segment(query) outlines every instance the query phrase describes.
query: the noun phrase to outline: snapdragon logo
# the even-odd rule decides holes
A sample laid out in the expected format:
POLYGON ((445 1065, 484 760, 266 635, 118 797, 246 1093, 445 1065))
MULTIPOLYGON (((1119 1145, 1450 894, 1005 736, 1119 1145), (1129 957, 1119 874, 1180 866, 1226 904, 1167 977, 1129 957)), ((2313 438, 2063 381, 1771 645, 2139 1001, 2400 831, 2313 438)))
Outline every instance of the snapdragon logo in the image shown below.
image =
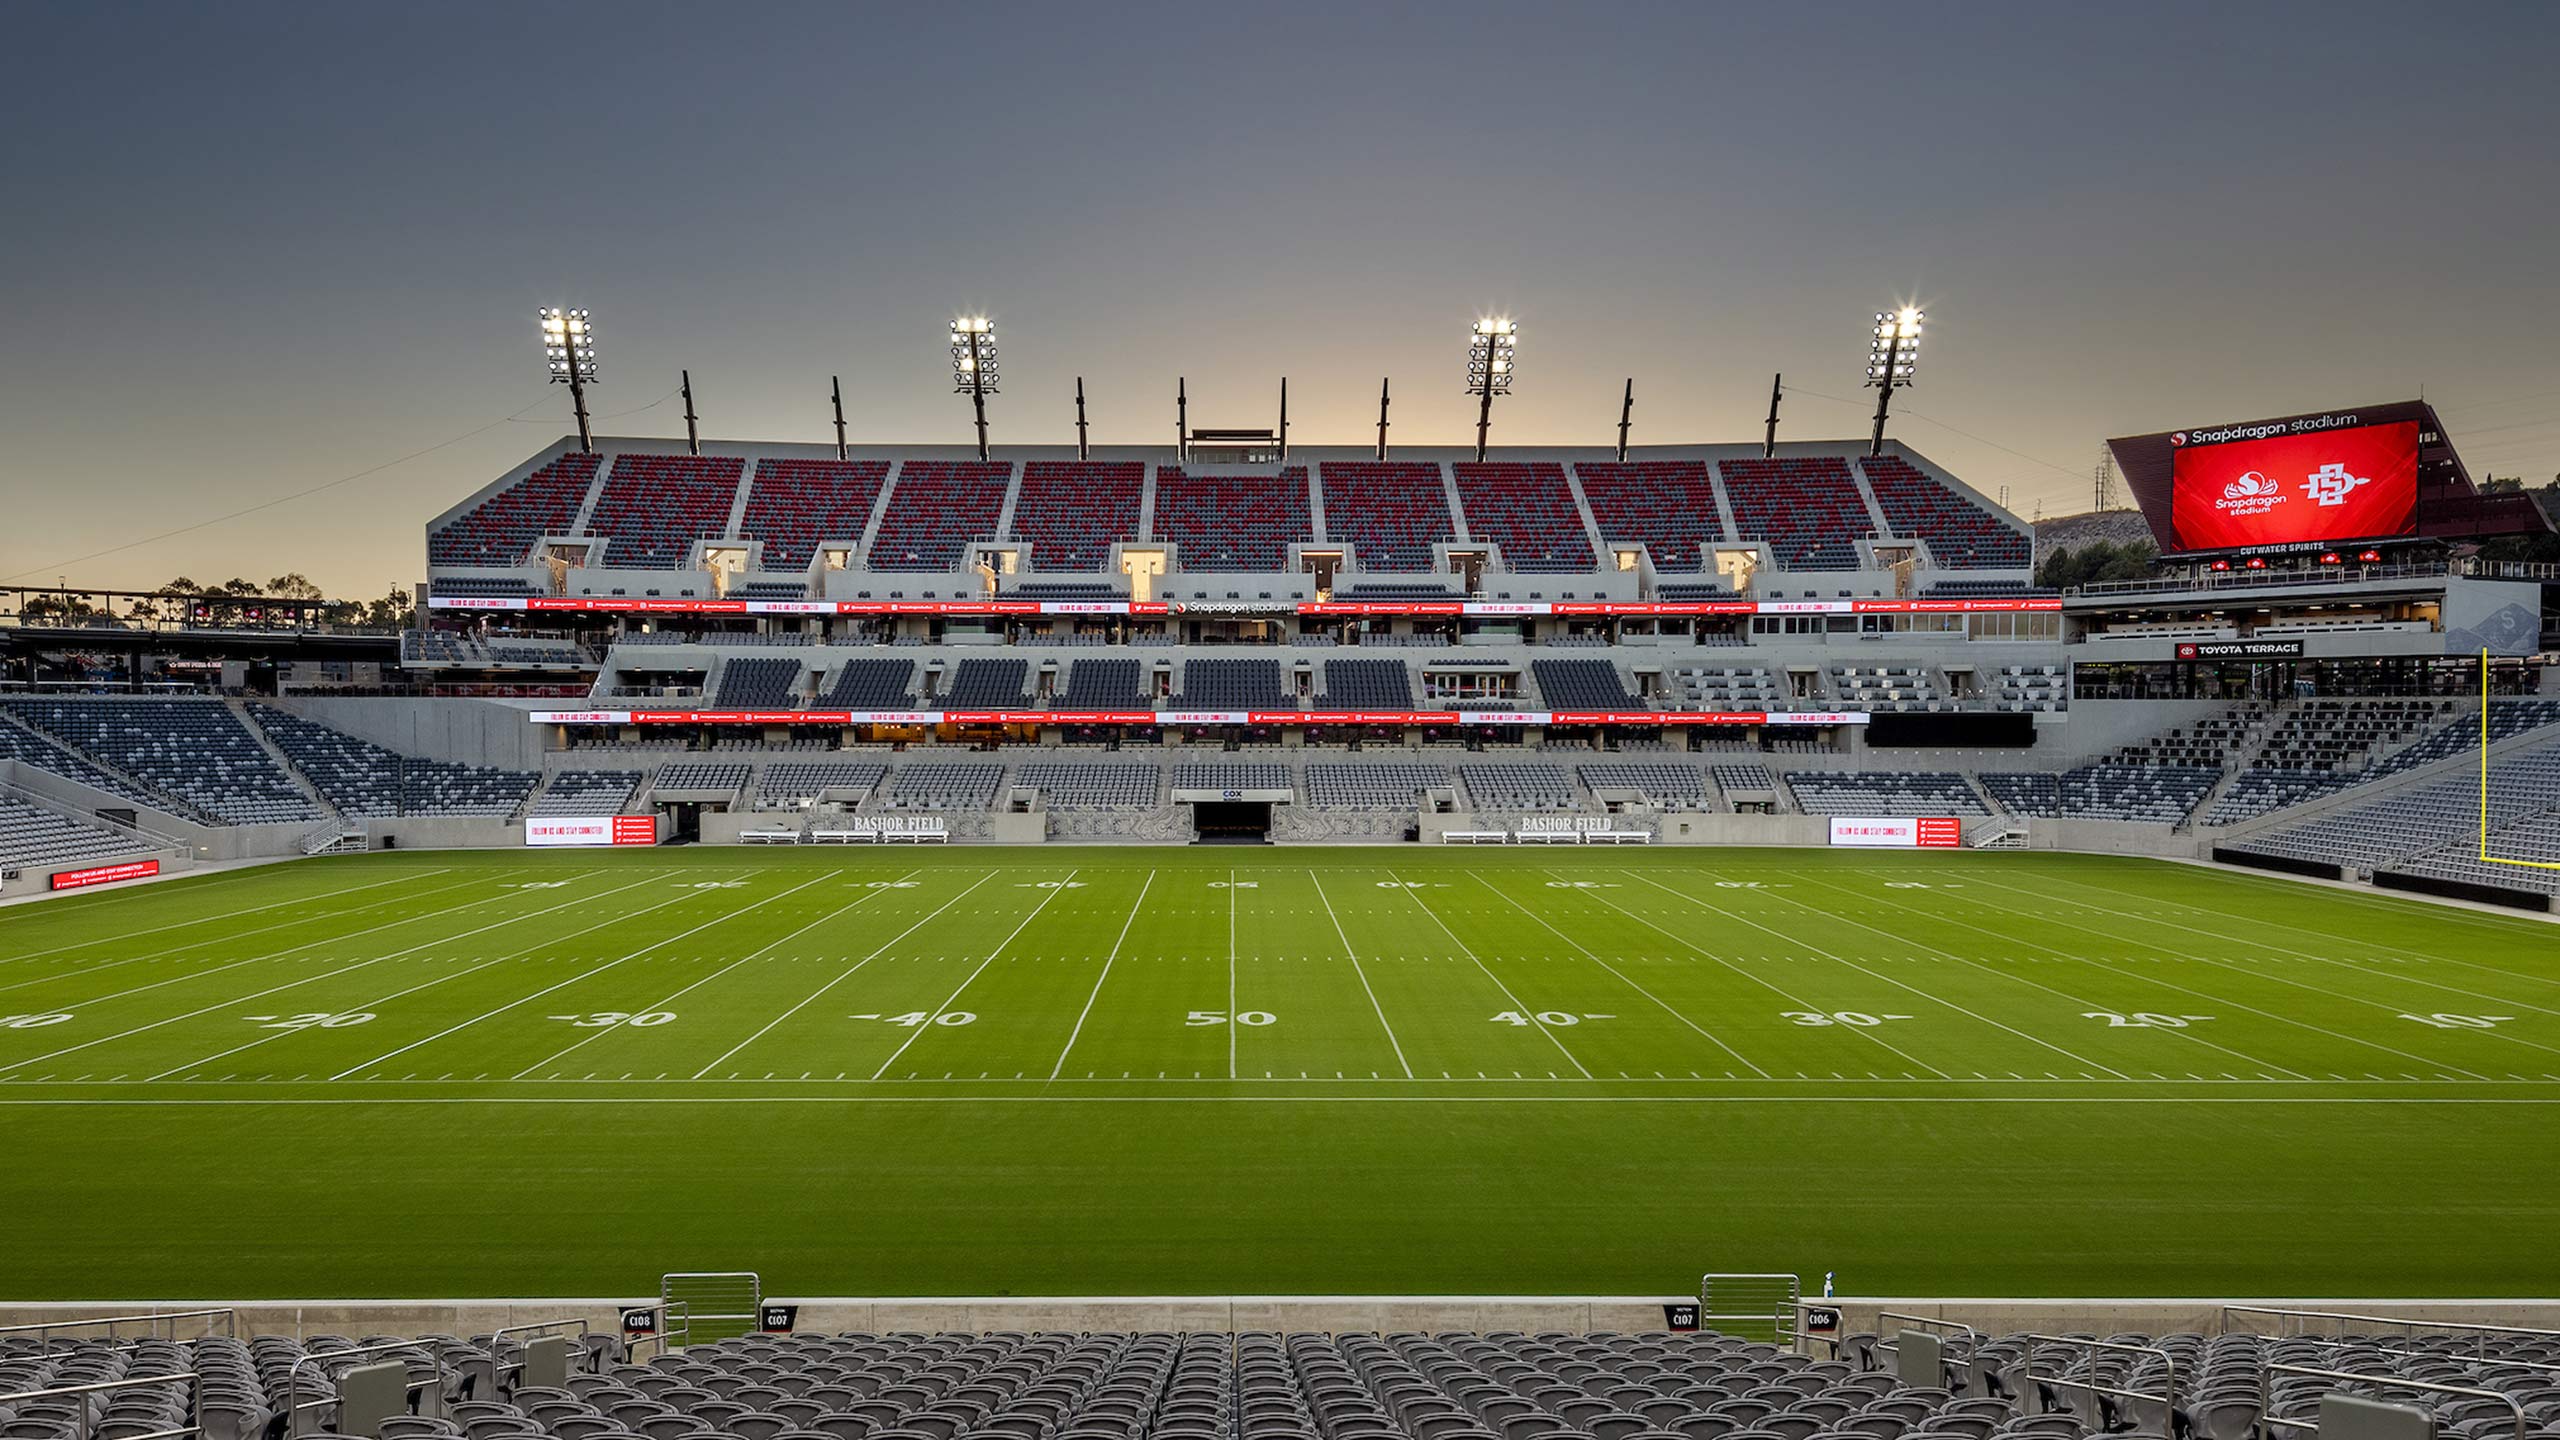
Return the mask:
POLYGON ((2352 474, 2344 464, 2333 462, 2323 466, 2306 477, 2303 487, 2305 493, 2320 507, 2329 508, 2343 505, 2353 490, 2370 482, 2370 478, 2352 474))
POLYGON ((2258 471, 2250 471, 2226 484, 2219 499, 2215 503, 2215 508, 2227 514, 2246 517, 2266 514, 2281 505, 2285 499, 2278 482, 2258 471))

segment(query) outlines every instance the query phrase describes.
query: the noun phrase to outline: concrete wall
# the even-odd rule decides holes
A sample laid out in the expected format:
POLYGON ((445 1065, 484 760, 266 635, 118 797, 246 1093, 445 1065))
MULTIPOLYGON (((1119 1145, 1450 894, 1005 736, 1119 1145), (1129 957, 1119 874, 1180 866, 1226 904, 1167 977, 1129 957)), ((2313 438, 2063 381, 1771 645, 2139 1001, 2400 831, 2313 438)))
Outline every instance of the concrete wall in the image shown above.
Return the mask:
MULTIPOLYGON (((799 1304, 798 1326, 809 1332, 1235 1330, 1349 1332, 1538 1330, 1642 1332, 1664 1329, 1663 1305, 1693 1301, 1692 1296, 1316 1297, 805 1298, 775 1292, 766 1299, 799 1304)), ((1882 1311, 1971 1324, 1983 1332, 2274 1332, 2285 1323, 2274 1317, 2230 1313, 2232 1305, 2333 1311, 2421 1323, 2432 1321, 2549 1328, 2560 1325, 2560 1299, 2445 1300, 2145 1298, 1992 1299, 1847 1297, 1821 1302, 1842 1310, 1844 1334, 1897 1328, 1882 1311)), ((235 1309, 239 1335, 486 1333, 501 1326, 580 1318, 601 1331, 614 1329, 617 1307, 653 1298, 651 1296, 486 1300, 429 1299, 20 1303, 0 1305, 0 1325, 62 1324, 88 1317, 218 1308, 235 1309)), ((159 1329, 186 1338, 230 1329, 225 1317, 173 1319, 159 1329)), ((140 1334, 145 1327, 128 1323, 119 1333, 140 1334)))
POLYGON ((521 705, 469 698, 351 697, 295 696, 281 699, 278 707, 364 740, 409 755, 488 767, 540 771, 549 727, 536 727, 526 716, 533 703, 550 709, 576 705, 574 700, 548 700, 521 705))
POLYGON ((365 830, 368 849, 459 849, 520 848, 524 839, 522 823, 484 817, 407 817, 370 819, 360 822, 365 830), (396 841, 396 846, 385 845, 386 840, 396 841))

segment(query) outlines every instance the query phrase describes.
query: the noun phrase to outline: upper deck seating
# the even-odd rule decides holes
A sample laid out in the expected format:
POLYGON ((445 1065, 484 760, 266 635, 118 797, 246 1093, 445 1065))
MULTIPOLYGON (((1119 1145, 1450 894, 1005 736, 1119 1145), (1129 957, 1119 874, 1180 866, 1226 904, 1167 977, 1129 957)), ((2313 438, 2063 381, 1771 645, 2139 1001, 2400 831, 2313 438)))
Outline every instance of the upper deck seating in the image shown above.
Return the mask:
POLYGON ((1867 457, 1859 461, 1890 527, 1896 535, 1928 540, 1932 557, 1939 566, 1952 569, 1991 569, 2024 568, 2033 563, 2031 539, 1978 505, 1898 456, 1867 457))
POLYGON ((961 660, 949 674, 942 702, 947 709, 1011 709, 1025 705, 1026 660, 1019 658, 970 658, 961 660))
POLYGON ((827 708, 861 710, 910 710, 916 708, 914 689, 916 663, 910 659, 879 657, 859 657, 846 660, 828 689, 824 703, 827 708))
POLYGON ((1032 542, 1032 568, 1039 571, 1099 570, 1107 564, 1113 543, 1136 537, 1145 470, 1141 462, 1033 461, 1025 465, 1011 526, 1014 537, 1032 542))
POLYGON ((1339 710, 1413 710, 1413 693, 1406 665, 1400 660, 1329 658, 1323 662, 1325 688, 1324 707, 1339 710))
POLYGON ((1002 763, 947 761, 926 761, 907 764, 893 775, 886 795, 891 808, 938 810, 985 810, 993 801, 1005 770, 1002 763))
POLYGON ((1177 709, 1202 711, 1275 710, 1296 708, 1296 699, 1286 686, 1279 661, 1255 659, 1192 659, 1183 667, 1183 688, 1178 698, 1177 709))
POLYGON ((1719 462, 1725 491, 1731 503, 1739 539, 1765 541, 1782 570, 1845 570, 1859 567, 1855 540, 1874 537, 1874 524, 1843 457, 1734 458, 1719 462))
POLYGON ((1465 763, 1458 767, 1460 781, 1472 804, 1480 809, 1500 811, 1566 811, 1578 808, 1578 798, 1573 782, 1560 765, 1546 762, 1465 763))
POLYGON ((1065 685, 1056 698, 1057 708, 1084 711, 1148 709, 1154 706, 1154 697, 1146 691, 1143 662, 1132 658, 1094 658, 1076 660, 1068 670, 1065 685))
POLYGON ((1561 465, 1553 462, 1459 463, 1452 467, 1472 539, 1499 544, 1504 564, 1512 571, 1526 573, 1577 573, 1590 571, 1595 563, 1591 544, 1561 465))
POLYGON ((804 668, 800 659, 787 657, 754 657, 738 656, 723 661, 711 705, 718 709, 781 709, 797 702, 804 668))
POLYGON ((1455 540, 1455 530, 1440 467, 1435 463, 1395 462, 1326 462, 1320 467, 1329 540, 1349 545, 1360 571, 1429 571, 1434 565, 1433 544, 1455 540))
POLYGON ((744 468, 743 457, 625 454, 616 457, 588 528, 595 534, 608 537, 602 564, 612 568, 684 569, 695 541, 725 534, 744 468))
POLYGON ((1537 684, 1549 710, 1588 711, 1624 711, 1650 708, 1626 690, 1613 662, 1597 659, 1537 659, 1530 665, 1537 684))
POLYGON ((795 571, 808 567, 820 542, 842 542, 849 548, 863 537, 890 465, 882 460, 762 459, 757 462, 741 527, 745 539, 763 541, 762 568, 769 571, 795 571))
POLYGON ((961 564, 969 542, 993 540, 1011 475, 1010 462, 908 461, 901 463, 867 561, 874 571, 933 572, 952 570, 961 564))
MULTIPOLYGON (((539 467, 516 484, 493 495, 428 535, 429 564, 439 566, 510 566, 524 563, 534 542, 543 536, 568 533, 597 474, 600 456, 590 453, 567 453, 539 467)), ((455 594, 479 593, 447 581, 436 584, 439 592, 455 594)))
POLYGON ((1246 761, 1182 761, 1173 766, 1171 786, 1180 790, 1289 790, 1293 789, 1290 771, 1286 765, 1270 762, 1246 761))
POLYGON ((1276 475, 1251 473, 1195 474, 1176 467, 1158 467, 1153 532, 1156 538, 1179 545, 1182 567, 1194 571, 1280 572, 1289 568, 1288 547, 1313 541, 1306 467, 1283 467, 1276 475))
MULTIPOLYGON (((1640 462, 1581 462, 1574 468, 1604 541, 1639 541, 1644 543, 1658 573, 1691 574, 1701 569, 1705 544, 1728 539, 1716 504, 1709 469, 1702 461, 1648 461, 1640 462)), ((1471 523, 1476 510, 1472 498, 1468 502, 1471 523)))

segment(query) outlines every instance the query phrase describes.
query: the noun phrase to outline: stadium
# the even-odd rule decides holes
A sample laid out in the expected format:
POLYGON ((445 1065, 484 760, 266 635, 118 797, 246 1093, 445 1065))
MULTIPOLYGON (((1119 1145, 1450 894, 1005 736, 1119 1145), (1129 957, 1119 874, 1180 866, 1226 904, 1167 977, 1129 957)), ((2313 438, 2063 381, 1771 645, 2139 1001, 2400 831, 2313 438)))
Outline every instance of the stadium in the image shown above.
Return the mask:
MULTIPOLYGON (((1542 374, 1542 323, 1451 291, 1421 376, 1298 362, 1291 379, 1149 344, 1164 384, 1087 422, 1086 339, 966 307, 792 382, 797 425, 704 421, 689 358, 662 400, 625 406, 616 349, 784 345, 753 314, 714 337, 680 287, 576 280, 670 239, 618 207, 873 240, 934 190, 849 185, 854 211, 729 176, 691 196, 603 177, 565 206, 585 253, 504 323, 508 381, 540 402, 416 449, 393 384, 359 413, 193 430, 138 407, 19 500, 32 517, 88 476, 109 519, 100 549, 40 517, 0 540, 44 547, 0 595, 0 1440, 2276 1440, 2560 1440, 2560 493, 2505 476, 2528 418, 2319 360, 2111 406, 2085 514, 2012 497, 2037 401, 1919 415, 1944 313, 1873 279, 1812 323, 1831 371, 1757 369, 1748 423, 1694 411, 1609 368, 1610 414, 1521 423, 1538 390, 1597 375, 1589 348, 1542 374), (137 586, 124 556, 186 538, 199 576, 287 553, 329 579, 365 535, 313 499, 343 484, 397 540, 392 595, 353 603, 307 580, 137 586), (272 446, 277 485, 212 496, 224 452, 272 446), (899 413, 872 376, 923 358, 939 409, 899 413), (276 501, 288 454, 351 473, 276 501)), ((1185 172, 1182 200, 1109 218, 1114 245, 1190 220, 1237 237, 1218 182, 1185 172)), ((1977 297, 1965 364, 2014 376, 2052 353, 1977 297)), ((990 182, 1070 255, 1098 254, 1072 206, 1018 176, 990 182)), ((1150 317, 1214 310, 1258 337, 1299 327, 1241 287, 1202 306, 1170 278, 1150 317)), ((407 273, 385 293, 435 357, 438 285, 407 273)), ((1406 344, 1395 314, 1351 337, 1311 298, 1327 357, 1406 344)), ((330 294, 321 242, 264 257, 330 294)), ((310 299, 309 343, 370 304, 310 299)), ((1027 290, 1084 286, 1024 263, 984 267, 1027 290)), ((1597 224, 1568 272, 1633 243, 1597 224)), ((59 466, 53 419, 29 419, 26 452, 59 466)))

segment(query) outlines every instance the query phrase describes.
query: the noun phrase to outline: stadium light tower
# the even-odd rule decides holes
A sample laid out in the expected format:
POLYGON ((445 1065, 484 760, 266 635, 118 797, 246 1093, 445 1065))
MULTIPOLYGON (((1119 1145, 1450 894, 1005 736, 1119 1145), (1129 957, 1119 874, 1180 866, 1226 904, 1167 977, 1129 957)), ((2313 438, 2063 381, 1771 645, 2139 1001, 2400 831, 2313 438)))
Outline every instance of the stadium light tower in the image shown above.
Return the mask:
POLYGON ((952 321, 950 328, 951 354, 956 392, 971 395, 975 415, 978 455, 982 461, 988 458, 988 432, 985 397, 995 391, 999 377, 997 348, 993 323, 983 317, 966 317, 952 321))
POLYGON ((1481 398, 1475 459, 1480 462, 1486 458, 1492 397, 1511 393, 1518 327, 1515 321, 1505 318, 1478 320, 1471 329, 1468 365, 1468 393, 1481 398))
POLYGON ((1877 312, 1866 383, 1880 390, 1871 443, 1871 455, 1880 455, 1892 391, 1912 384, 1924 316, 1919 308, 1906 305, 1893 312, 1877 312))
POLYGON ((551 382, 570 385, 582 452, 593 452, 589 414, 584 397, 585 385, 596 382, 597 368, 591 320, 585 308, 543 308, 538 311, 551 382))

